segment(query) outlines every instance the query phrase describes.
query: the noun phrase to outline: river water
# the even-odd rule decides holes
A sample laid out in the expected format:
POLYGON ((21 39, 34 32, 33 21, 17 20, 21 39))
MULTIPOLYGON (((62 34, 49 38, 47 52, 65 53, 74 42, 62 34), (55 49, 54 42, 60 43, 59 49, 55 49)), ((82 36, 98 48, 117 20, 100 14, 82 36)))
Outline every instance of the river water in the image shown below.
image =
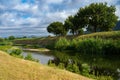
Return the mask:
POLYGON ((25 57, 26 57, 28 53, 32 53, 31 54, 34 59, 38 59, 39 61, 39 63, 44 64, 46 65, 50 59, 51 60, 54 59, 54 56, 42 53, 43 52, 35 52, 25 51, 21 54, 25 57))

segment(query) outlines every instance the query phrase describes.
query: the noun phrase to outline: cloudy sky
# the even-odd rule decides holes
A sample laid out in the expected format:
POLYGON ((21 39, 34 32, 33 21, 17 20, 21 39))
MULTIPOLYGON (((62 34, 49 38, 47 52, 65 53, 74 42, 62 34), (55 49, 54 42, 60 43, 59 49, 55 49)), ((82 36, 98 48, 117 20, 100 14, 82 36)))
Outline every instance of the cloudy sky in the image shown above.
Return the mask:
POLYGON ((48 33, 47 32, 46 28, 51 22, 55 21, 59 21, 63 22, 69 15, 74 15, 80 7, 83 7, 92 3, 97 2, 107 2, 109 6, 110 5, 115 5, 117 10, 116 13, 119 17, 120 20, 120 0, 0 0, 0 36, 2 37, 6 37, 11 35, 18 36, 22 36, 24 35, 29 36, 33 35, 38 36, 46 36, 50 34, 48 33))

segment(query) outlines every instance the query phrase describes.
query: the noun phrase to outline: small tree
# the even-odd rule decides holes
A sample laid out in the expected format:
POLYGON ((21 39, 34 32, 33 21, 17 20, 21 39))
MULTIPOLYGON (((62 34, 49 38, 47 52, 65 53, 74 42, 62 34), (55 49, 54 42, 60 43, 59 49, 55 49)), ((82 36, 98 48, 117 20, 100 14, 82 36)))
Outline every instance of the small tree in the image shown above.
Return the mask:
POLYGON ((13 36, 9 36, 8 40, 9 39, 10 40, 14 40, 16 38, 13 36))
POLYGON ((52 33, 56 35, 57 36, 63 36, 67 34, 67 30, 66 30, 61 22, 55 22, 51 23, 47 28, 47 31, 50 33, 52 33))

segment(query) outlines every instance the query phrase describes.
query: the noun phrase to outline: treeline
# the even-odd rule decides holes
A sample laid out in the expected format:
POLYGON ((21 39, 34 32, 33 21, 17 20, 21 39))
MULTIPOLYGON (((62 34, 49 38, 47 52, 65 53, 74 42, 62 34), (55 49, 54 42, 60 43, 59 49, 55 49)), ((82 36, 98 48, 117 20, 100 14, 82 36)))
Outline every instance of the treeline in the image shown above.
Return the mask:
POLYGON ((56 21, 58 22, 54 22, 50 24, 47 28, 47 30, 48 32, 53 34, 57 36, 64 36, 68 34, 66 33, 70 33, 69 32, 73 34, 74 35, 84 34, 83 33, 83 29, 86 29, 87 32, 94 32, 109 31, 113 29, 113 28, 116 24, 118 18, 115 14, 116 9, 115 6, 108 6, 107 3, 93 3, 88 6, 86 6, 82 8, 80 8, 76 14, 68 17, 64 22, 65 23, 60 22, 56 21))

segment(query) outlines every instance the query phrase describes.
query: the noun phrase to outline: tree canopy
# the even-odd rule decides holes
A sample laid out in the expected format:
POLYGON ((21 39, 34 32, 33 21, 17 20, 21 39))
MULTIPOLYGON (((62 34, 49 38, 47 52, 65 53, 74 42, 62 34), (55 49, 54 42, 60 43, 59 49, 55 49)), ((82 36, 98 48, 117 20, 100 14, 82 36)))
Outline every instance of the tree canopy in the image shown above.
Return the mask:
POLYGON ((87 30, 92 32, 103 31, 108 31, 113 29, 113 27, 115 27, 117 21, 117 17, 118 18, 115 14, 116 9, 115 6, 107 6, 107 3, 94 3, 90 4, 90 5, 83 8, 80 8, 78 12, 75 16, 78 16, 75 18, 78 18, 80 22, 80 25, 87 26, 87 30))
POLYGON ((49 33, 52 33, 56 35, 66 35, 66 34, 69 30, 73 35, 77 35, 82 33, 83 32, 83 28, 86 28, 87 31, 92 32, 109 31, 113 29, 113 26, 114 28, 117 22, 118 17, 115 14, 116 9, 115 6, 108 6, 107 3, 93 3, 88 6, 86 6, 82 8, 80 8, 76 14, 68 17, 64 22, 64 26, 61 22, 54 22, 49 25, 47 29, 49 33))
POLYGON ((47 31, 50 33, 52 33, 56 35, 56 36, 60 36, 58 35, 62 36, 66 35, 67 32, 64 27, 63 23, 59 22, 55 22, 51 23, 47 28, 47 31))

